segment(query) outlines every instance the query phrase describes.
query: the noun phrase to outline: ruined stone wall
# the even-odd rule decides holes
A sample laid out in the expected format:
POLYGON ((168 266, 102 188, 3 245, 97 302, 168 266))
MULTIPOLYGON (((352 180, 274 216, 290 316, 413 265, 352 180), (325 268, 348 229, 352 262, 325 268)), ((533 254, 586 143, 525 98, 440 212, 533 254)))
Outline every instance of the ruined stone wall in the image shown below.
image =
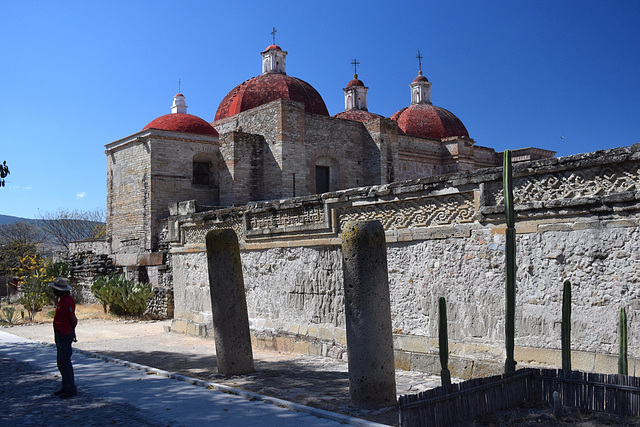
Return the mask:
MULTIPOLYGON (((240 238, 247 299, 253 332, 291 338, 301 348, 311 349, 314 342, 324 342, 324 349, 345 346, 340 237, 341 224, 348 220, 380 219, 386 231, 393 322, 397 366, 409 369, 439 371, 437 355, 437 299, 443 295, 447 299, 453 371, 463 377, 501 371, 504 361, 504 214, 501 167, 385 185, 235 208, 217 212, 197 212, 168 219, 180 233, 171 235, 176 317, 206 326, 210 316, 203 234, 211 228, 233 228, 240 238)), ((572 342, 574 368, 590 371, 615 372, 617 364, 616 328, 619 308, 625 305, 629 321, 630 371, 640 367, 640 275, 640 144, 631 147, 513 165, 517 224, 517 259, 516 360, 521 364, 560 365, 560 331, 562 282, 568 278, 573 285, 572 342)))
POLYGON ((118 272, 109 255, 105 254, 96 253, 90 251, 75 251, 61 259, 68 264, 71 272, 70 280, 73 287, 73 294, 74 298, 78 304, 96 304, 97 301, 91 291, 91 287, 96 278, 103 275, 109 275, 118 272))

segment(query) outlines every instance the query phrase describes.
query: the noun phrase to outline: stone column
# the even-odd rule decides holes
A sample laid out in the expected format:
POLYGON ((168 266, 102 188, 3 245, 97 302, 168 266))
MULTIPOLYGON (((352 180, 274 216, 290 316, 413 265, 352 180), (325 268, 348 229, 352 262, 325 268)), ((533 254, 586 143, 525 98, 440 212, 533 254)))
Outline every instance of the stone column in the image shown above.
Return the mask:
POLYGON ((238 240, 234 231, 230 229, 208 231, 206 238, 207 255, 214 333, 218 372, 225 375, 238 375, 253 372, 254 368, 245 291, 242 270, 238 240))
POLYGON ((342 230, 343 274, 344 279, 346 326, 348 354, 348 364, 351 400, 355 405, 371 408, 394 405, 396 401, 395 371, 386 250, 384 230, 379 221, 347 222, 342 230))

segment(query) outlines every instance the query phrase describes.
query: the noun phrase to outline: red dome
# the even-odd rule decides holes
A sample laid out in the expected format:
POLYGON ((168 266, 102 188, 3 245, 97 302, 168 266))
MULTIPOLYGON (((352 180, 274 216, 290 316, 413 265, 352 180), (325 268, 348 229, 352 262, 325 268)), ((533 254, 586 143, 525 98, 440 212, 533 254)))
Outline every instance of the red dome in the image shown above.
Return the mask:
POLYGON ((299 79, 278 73, 266 73, 248 80, 237 86, 227 94, 220 104, 216 113, 214 122, 279 99, 290 100, 304 103, 306 112, 319 115, 329 116, 325 103, 317 91, 309 84, 299 79))
POLYGON ((391 119, 396 120, 400 129, 406 134, 439 139, 450 137, 469 137, 468 132, 463 124, 454 114, 447 110, 430 104, 423 104, 415 104, 400 110, 392 115, 391 119))
POLYGON ((365 122, 377 118, 382 118, 383 116, 363 110, 352 109, 337 114, 333 117, 344 119, 360 122, 365 122))
POLYGON ((196 116, 185 113, 170 113, 157 118, 145 126, 142 130, 155 129, 212 136, 218 136, 218 132, 208 123, 204 120, 196 116))
POLYGON ((280 50, 280 51, 282 50, 280 46, 273 44, 269 46, 263 51, 265 52, 272 49, 280 50))
POLYGON ((428 82, 428 80, 424 75, 420 74, 415 78, 414 78, 413 82, 428 82))

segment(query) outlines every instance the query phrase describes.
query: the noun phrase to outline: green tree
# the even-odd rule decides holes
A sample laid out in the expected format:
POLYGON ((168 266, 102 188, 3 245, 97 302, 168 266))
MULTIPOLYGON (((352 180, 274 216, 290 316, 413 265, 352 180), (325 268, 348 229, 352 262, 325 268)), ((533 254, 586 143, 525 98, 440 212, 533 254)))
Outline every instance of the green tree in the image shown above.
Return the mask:
POLYGON ((2 161, 4 162, 0 165, 0 187, 4 187, 5 185, 5 179, 10 173, 8 166, 6 165, 6 161, 2 161))
POLYGON ((39 228, 33 222, 23 221, 0 226, 0 275, 10 275, 13 270, 20 267, 20 260, 28 255, 35 255, 39 245, 42 241, 42 234, 39 228))
POLYGON ((20 301, 24 306, 28 313, 29 320, 33 320, 35 314, 41 310, 51 299, 51 293, 48 284, 54 279, 47 274, 47 261, 36 254, 26 256, 21 259, 19 268, 14 270, 14 274, 19 277, 20 283, 19 288, 21 296, 20 301))

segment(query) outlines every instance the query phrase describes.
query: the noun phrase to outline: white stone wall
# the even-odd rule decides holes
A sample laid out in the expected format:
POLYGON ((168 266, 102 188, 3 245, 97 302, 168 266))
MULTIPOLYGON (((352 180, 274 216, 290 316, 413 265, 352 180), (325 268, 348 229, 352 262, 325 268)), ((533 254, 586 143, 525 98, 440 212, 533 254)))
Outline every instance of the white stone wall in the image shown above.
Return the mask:
MULTIPOLYGON (((369 188, 347 190, 333 194, 252 205, 222 211, 197 213, 171 219, 183 232, 184 240, 172 246, 176 315, 206 323, 209 304, 203 241, 207 229, 233 227, 239 237, 249 313, 253 330, 345 345, 340 226, 346 220, 380 219, 386 231, 389 277, 397 363, 400 367, 432 370, 433 360, 422 356, 437 353, 437 298, 445 296, 448 308, 450 351, 462 363, 457 370, 465 375, 499 371, 504 359, 504 207, 502 203, 501 167, 369 188)), ((574 368, 588 371, 617 372, 617 323, 620 306, 627 309, 630 371, 640 370, 640 157, 640 144, 631 147, 516 165, 514 169, 517 244, 516 360, 521 364, 559 365, 562 285, 567 278, 572 284, 572 342, 574 368)))

